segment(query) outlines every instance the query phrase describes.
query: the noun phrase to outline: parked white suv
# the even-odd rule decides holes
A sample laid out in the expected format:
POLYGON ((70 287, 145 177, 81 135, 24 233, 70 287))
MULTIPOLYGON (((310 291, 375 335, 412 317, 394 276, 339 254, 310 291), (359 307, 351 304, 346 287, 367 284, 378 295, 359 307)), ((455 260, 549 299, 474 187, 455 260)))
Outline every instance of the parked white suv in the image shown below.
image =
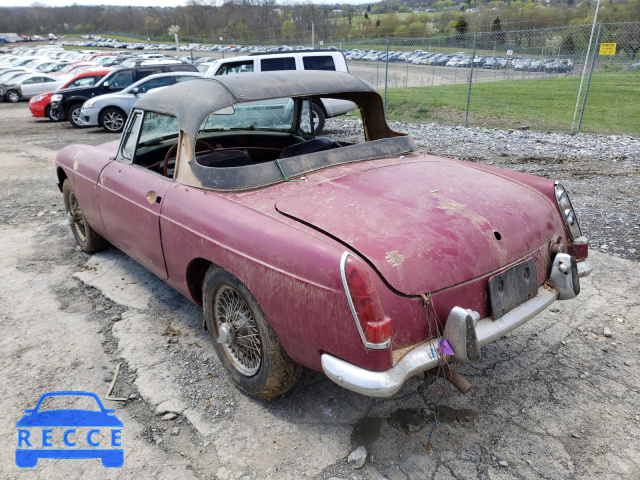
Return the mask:
MULTIPOLYGON (((206 70, 205 77, 213 77, 219 75, 273 71, 292 70, 319 70, 348 72, 345 57, 341 51, 334 51, 323 50, 319 51, 285 51, 274 53, 257 53, 247 56, 240 56, 217 60, 206 70)), ((325 119, 345 114, 355 108, 355 104, 349 101, 337 99, 320 99, 312 105, 313 112, 314 134, 318 136, 324 127, 325 119)))

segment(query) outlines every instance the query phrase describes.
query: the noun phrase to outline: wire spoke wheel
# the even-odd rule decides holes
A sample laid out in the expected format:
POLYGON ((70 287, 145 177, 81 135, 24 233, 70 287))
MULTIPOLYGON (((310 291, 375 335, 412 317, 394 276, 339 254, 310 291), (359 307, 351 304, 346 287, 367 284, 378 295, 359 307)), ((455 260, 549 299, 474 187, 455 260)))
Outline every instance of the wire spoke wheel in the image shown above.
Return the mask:
POLYGON ((215 324, 220 338, 224 338, 222 345, 229 357, 234 367, 245 376, 255 375, 260 370, 262 355, 262 344, 256 322, 249 307, 237 290, 230 286, 223 285, 216 292, 213 303, 215 324))
POLYGON ((85 226, 84 217, 74 193, 71 193, 69 197, 69 210, 70 220, 72 227, 83 242, 86 241, 86 230, 85 226))
POLYGON ((264 400, 270 400, 285 392, 294 386, 300 376, 302 368, 288 356, 277 337, 258 302, 249 290, 236 276, 212 264, 206 272, 202 290, 203 316, 217 356, 231 379, 239 389, 252 396, 264 400))
POLYGON ((85 253, 94 253, 103 250, 108 247, 108 242, 92 229, 85 216, 69 180, 65 179, 63 183, 63 194, 64 204, 71 230, 78 244, 85 253))

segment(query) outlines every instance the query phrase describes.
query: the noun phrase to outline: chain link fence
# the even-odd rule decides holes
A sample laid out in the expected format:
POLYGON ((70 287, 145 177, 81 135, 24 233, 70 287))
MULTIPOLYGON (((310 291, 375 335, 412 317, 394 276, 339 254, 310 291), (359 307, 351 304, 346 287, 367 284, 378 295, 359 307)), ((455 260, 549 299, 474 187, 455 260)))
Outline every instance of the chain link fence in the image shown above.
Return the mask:
POLYGON ((482 33, 420 38, 390 38, 339 44, 348 61, 350 72, 368 81, 385 95, 387 111, 391 119, 426 122, 432 121, 490 127, 575 131, 582 127, 584 131, 640 134, 638 76, 629 70, 640 69, 640 22, 603 23, 596 26, 591 44, 592 25, 517 31, 495 31, 482 33), (635 101, 635 123, 617 118, 621 125, 606 120, 618 103, 628 106, 635 101))

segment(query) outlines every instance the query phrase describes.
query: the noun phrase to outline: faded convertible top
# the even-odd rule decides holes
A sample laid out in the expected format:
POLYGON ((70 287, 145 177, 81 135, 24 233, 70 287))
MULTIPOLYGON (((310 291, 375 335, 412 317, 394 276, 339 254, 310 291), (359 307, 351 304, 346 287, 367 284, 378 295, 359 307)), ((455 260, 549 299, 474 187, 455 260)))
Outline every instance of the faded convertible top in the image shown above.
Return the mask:
POLYGON ((219 76, 212 78, 197 78, 150 92, 135 103, 134 108, 175 116, 180 130, 180 146, 176 168, 176 180, 180 183, 200 188, 226 191, 262 187, 276 183, 317 170, 351 162, 391 157, 416 150, 415 144, 411 138, 390 129, 386 122, 381 97, 371 85, 355 76, 339 72, 313 71, 283 71, 219 76), (217 110, 243 103, 285 97, 337 98, 352 101, 359 106, 364 128, 365 143, 257 164, 228 168, 219 168, 199 165, 195 160, 194 147, 199 129, 206 117, 217 110))

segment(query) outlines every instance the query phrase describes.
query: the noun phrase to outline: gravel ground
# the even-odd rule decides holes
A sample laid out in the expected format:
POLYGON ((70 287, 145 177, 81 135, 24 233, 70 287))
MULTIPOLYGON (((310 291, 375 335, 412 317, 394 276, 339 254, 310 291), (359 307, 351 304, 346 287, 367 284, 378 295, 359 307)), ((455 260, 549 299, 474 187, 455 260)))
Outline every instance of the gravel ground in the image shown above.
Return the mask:
MULTIPOLYGON (((442 125, 433 123, 425 124, 414 124, 395 122, 390 125, 396 131, 411 134, 422 152, 488 164, 558 180, 567 188, 583 231, 589 240, 590 248, 619 257, 640 261, 640 138, 623 135, 608 136, 585 134, 573 135, 555 132, 540 132, 525 130, 504 130, 442 125)), ((359 120, 336 118, 327 120, 323 135, 336 136, 351 141, 361 141, 360 135, 361 129, 359 120)))

